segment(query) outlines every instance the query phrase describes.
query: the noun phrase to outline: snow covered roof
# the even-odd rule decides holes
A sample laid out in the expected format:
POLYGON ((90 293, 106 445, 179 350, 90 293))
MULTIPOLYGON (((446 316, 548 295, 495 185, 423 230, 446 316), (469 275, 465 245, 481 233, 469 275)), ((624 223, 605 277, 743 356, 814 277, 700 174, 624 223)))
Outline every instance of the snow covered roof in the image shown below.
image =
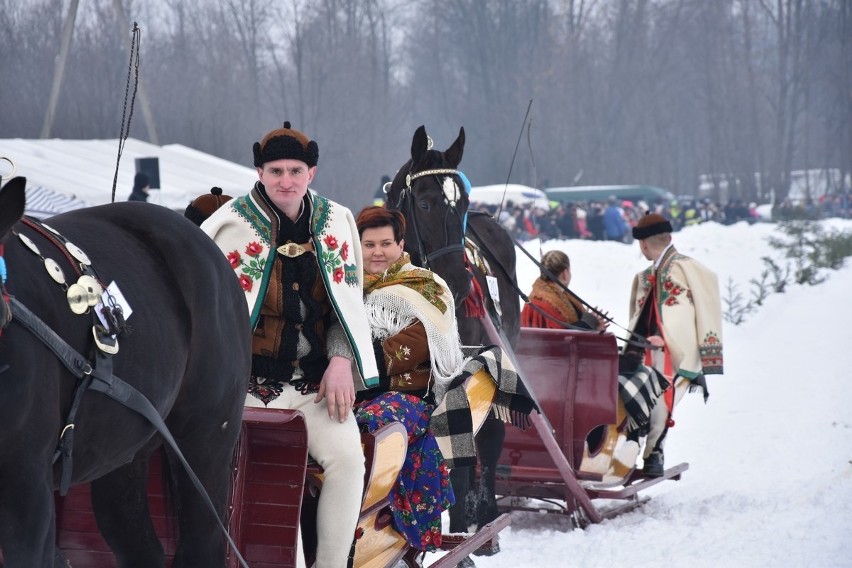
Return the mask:
MULTIPOLYGON (((11 159, 17 168, 16 175, 27 177, 28 214, 41 217, 73 208, 110 203, 118 149, 118 139, 107 140, 25 139, 0 139, 0 157, 11 159)), ((137 158, 159 158, 160 190, 150 190, 148 201, 180 211, 194 198, 209 191, 212 186, 220 186, 225 194, 236 196, 246 193, 257 176, 256 170, 177 144, 159 146, 128 137, 123 149, 117 181, 115 201, 125 201, 132 190, 137 158)), ((11 169, 6 161, 0 161, 2 176, 6 177, 11 169)))

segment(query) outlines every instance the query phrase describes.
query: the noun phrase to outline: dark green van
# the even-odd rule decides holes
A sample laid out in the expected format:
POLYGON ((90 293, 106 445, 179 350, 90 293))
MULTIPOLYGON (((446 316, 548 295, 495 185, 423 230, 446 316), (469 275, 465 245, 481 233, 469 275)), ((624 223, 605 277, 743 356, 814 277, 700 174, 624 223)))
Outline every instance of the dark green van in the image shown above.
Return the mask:
POLYGON ((576 186, 547 188, 545 191, 549 200, 559 202, 586 202, 593 201, 605 203, 610 196, 614 196, 622 201, 627 200, 634 202, 643 201, 647 204, 657 203, 661 199, 665 204, 676 198, 671 192, 655 186, 635 185, 600 185, 598 186, 576 186))

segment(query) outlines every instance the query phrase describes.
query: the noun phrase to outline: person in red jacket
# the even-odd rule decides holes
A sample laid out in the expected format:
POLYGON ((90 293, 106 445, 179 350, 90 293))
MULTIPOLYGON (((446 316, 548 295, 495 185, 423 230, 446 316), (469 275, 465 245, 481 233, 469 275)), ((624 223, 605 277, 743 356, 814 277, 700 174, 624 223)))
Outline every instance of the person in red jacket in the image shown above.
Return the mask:
POLYGON ((553 250, 546 253, 542 258, 541 276, 537 278, 529 295, 530 302, 524 306, 521 315, 521 326, 528 327, 563 329, 570 327, 593 330, 604 330, 607 326, 607 322, 585 308, 577 298, 566 290, 571 280, 570 260, 563 251, 553 250))

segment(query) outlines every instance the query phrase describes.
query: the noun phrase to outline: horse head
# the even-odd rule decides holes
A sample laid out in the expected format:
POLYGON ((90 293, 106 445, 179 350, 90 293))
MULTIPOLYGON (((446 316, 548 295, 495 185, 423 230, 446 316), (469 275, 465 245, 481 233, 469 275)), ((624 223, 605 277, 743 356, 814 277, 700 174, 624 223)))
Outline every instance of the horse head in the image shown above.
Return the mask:
POLYGON ((470 290, 471 276, 466 264, 464 242, 469 201, 469 184, 463 173, 456 169, 462 158, 465 140, 464 128, 462 127, 456 140, 443 152, 432 149, 432 140, 428 137, 424 126, 420 126, 414 133, 411 148, 411 157, 398 171, 386 192, 388 207, 402 212, 406 219, 405 249, 410 255, 414 264, 428 268, 441 276, 450 287, 457 307, 461 305, 470 290))
POLYGON ((8 303, 5 290, 6 272, 6 266, 3 251, 3 242, 13 225, 19 221, 24 212, 26 179, 22 177, 16 177, 0 189, 0 331, 11 321, 11 310, 8 303))

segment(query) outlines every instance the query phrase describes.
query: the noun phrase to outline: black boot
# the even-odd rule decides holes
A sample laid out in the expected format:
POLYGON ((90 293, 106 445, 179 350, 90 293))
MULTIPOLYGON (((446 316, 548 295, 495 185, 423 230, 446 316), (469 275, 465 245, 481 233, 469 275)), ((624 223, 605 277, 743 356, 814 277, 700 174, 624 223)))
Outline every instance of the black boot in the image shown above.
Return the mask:
POLYGON ((646 477, 655 478, 662 477, 664 474, 664 458, 662 450, 655 450, 644 460, 643 473, 646 477))

